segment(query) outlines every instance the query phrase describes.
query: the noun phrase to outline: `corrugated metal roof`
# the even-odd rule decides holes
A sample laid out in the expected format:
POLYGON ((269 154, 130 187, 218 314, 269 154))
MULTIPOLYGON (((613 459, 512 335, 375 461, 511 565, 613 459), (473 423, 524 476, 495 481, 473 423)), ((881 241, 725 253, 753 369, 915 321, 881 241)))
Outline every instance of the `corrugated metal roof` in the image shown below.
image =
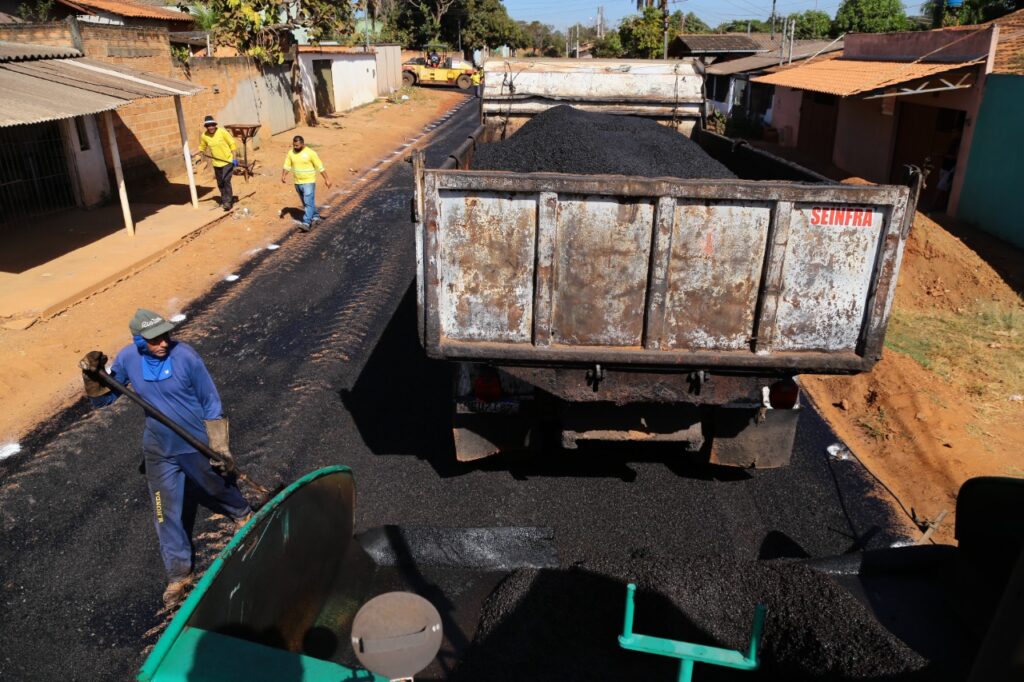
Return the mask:
POLYGON ((93 10, 97 10, 126 17, 154 19, 181 22, 193 22, 194 18, 190 14, 178 11, 145 5, 127 0, 74 0, 74 4, 93 10))
POLYGON ((340 54, 374 54, 371 52, 366 52, 362 46, 323 45, 300 45, 297 50, 301 53, 317 53, 340 54))
MULTIPOLYGON (((780 64, 777 49, 775 53, 749 56, 723 62, 717 62, 707 67, 707 73, 714 75, 731 75, 737 73, 761 71, 780 64)), ((816 41, 808 40, 806 41, 798 41, 794 48, 792 57, 794 61, 801 61, 819 53, 824 54, 841 50, 844 42, 816 41)))
POLYGON ((841 96, 849 96, 882 89, 899 84, 978 64, 979 61, 956 63, 918 63, 825 59, 814 61, 751 79, 754 82, 841 96))
POLYGON ((0 100, 0 127, 37 123, 112 110, 138 99, 194 94, 203 88, 188 83, 83 58, 73 59, 54 59, 0 64, 0 91, 5 94, 0 100))
POLYGON ((690 51, 694 53, 735 52, 762 52, 768 49, 753 40, 746 34, 680 34, 676 36, 676 40, 681 43, 690 51))
POLYGON ((73 57, 79 57, 83 55, 78 50, 71 47, 58 47, 26 43, 20 43, 0 40, 0 62, 73 57))

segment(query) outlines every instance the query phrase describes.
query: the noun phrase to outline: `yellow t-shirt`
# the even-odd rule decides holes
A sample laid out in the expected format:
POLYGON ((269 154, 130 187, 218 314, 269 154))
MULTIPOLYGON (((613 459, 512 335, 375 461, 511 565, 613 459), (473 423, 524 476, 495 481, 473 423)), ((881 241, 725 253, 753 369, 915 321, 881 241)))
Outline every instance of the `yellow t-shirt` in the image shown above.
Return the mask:
POLYGON ((285 171, 293 171, 295 184, 315 183, 317 171, 322 173, 325 169, 317 153, 306 145, 301 151, 296 153, 294 149, 288 151, 283 167, 285 171))
POLYGON ((211 158, 211 162, 214 167, 222 167, 231 163, 233 158, 233 153, 237 148, 232 135, 226 129, 218 127, 212 136, 204 132, 201 137, 199 148, 200 153, 209 150, 209 155, 211 158))

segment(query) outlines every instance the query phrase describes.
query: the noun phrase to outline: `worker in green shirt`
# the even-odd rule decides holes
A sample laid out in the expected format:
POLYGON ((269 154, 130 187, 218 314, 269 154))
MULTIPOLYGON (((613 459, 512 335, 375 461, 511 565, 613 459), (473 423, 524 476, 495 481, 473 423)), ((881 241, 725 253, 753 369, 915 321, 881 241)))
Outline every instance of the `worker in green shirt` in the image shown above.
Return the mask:
POLYGON ((231 209, 234 197, 231 182, 231 178, 236 164, 235 159, 235 154, 237 147, 232 134, 226 130, 218 127, 216 120, 211 116, 206 116, 203 123, 205 131, 201 137, 198 154, 209 157, 214 170, 217 186, 220 192, 220 202, 223 210, 227 211, 231 209))
POLYGON ((281 177, 281 182, 286 183, 289 172, 293 174, 296 192, 304 204, 304 215, 300 228, 304 231, 309 231, 314 223, 320 221, 321 217, 316 207, 315 200, 316 177, 317 173, 322 175, 327 188, 332 187, 322 162, 315 151, 305 146, 303 137, 297 134, 293 139, 292 149, 288 153, 285 160, 281 177))

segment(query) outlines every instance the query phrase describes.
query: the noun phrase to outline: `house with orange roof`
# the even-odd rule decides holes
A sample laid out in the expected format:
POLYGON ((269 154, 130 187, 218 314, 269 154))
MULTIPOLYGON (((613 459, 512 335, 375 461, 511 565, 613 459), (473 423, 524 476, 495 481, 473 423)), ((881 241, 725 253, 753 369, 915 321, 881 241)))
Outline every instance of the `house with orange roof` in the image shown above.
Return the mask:
POLYGON ((834 165, 845 172, 874 182, 899 183, 904 179, 906 165, 915 165, 926 172, 926 182, 919 201, 920 210, 944 212, 977 222, 979 226, 1024 247, 1024 231, 993 222, 993 210, 978 212, 977 203, 1004 205, 1024 195, 1015 187, 1011 192, 1006 182, 1020 183, 1020 159, 1005 153, 1017 139, 1017 149, 1024 149, 1024 138, 1010 131, 1013 119, 1020 121, 1024 103, 1019 85, 1024 69, 1021 57, 1024 52, 1024 9, 983 25, 915 32, 846 35, 842 52, 775 69, 751 80, 775 87, 772 122, 783 144, 796 147, 804 157, 834 165), (1008 159, 994 164, 990 157, 998 150, 1008 159), (1005 180, 995 182, 997 172, 1005 180), (973 150, 976 139, 981 146, 973 150))
POLYGON ((194 20, 188 13, 180 11, 175 7, 162 7, 131 0, 56 0, 54 10, 57 18, 76 17, 79 21, 122 26, 154 28, 163 27, 171 31, 185 31, 193 26, 194 20))

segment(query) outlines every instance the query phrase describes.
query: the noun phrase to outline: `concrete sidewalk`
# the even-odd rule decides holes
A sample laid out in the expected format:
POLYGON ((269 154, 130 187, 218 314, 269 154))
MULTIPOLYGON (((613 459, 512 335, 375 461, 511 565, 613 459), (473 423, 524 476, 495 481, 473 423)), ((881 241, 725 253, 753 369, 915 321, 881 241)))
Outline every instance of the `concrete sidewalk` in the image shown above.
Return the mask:
POLYGON ((39 319, 46 319, 152 263, 207 226, 229 217, 212 201, 202 201, 196 210, 191 205, 133 204, 132 211, 136 221, 136 235, 130 237, 123 228, 121 209, 116 203, 93 211, 76 210, 61 213, 25 228, 6 233, 4 254, 0 256, 0 326, 10 329, 24 329, 39 319))

